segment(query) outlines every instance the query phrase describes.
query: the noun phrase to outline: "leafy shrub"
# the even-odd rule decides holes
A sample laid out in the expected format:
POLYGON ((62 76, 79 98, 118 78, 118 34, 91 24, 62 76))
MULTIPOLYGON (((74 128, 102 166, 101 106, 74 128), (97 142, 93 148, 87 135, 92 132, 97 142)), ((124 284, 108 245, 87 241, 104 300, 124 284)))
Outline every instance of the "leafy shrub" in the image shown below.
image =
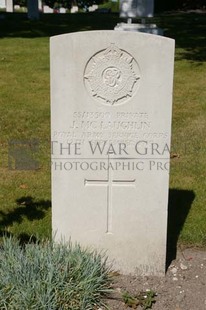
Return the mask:
POLYGON ((42 243, 30 243, 23 246, 19 245, 18 241, 12 238, 4 238, 0 251, 0 309, 17 310, 25 309, 46 310, 80 310, 95 309, 95 306, 99 306, 103 305, 101 297, 110 291, 110 283, 109 270, 106 264, 106 259, 96 252, 93 252, 86 249, 82 249, 79 245, 65 244, 55 244, 50 241, 42 243))

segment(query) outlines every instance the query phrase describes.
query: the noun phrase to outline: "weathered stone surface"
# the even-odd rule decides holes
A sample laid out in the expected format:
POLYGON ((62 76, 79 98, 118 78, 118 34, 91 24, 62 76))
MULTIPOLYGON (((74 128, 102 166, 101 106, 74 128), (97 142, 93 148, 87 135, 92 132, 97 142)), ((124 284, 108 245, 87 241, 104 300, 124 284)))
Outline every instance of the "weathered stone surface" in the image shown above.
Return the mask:
POLYGON ((6 0, 6 11, 9 12, 13 12, 14 10, 13 0, 6 0))
POLYGON ((112 31, 95 31, 62 35, 51 38, 51 126, 52 148, 52 224, 56 240, 63 239, 77 241, 84 245, 106 250, 110 260, 114 262, 114 268, 126 273, 163 275, 165 270, 169 168, 169 153, 171 129, 172 93, 174 53, 174 40, 147 34, 112 31))

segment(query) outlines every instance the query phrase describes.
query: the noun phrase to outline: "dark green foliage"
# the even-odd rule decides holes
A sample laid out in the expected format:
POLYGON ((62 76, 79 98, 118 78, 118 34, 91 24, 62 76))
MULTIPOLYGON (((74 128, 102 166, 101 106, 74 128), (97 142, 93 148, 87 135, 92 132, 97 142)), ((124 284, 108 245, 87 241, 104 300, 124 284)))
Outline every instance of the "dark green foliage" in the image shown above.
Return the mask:
POLYGON ((157 12, 175 10, 180 10, 199 9, 204 9, 206 8, 206 4, 205 0, 175 0, 171 1, 159 0, 155 0, 155 11, 157 12))
POLYGON ((144 293, 142 293, 142 295, 144 294, 144 299, 142 301, 142 306, 144 310, 149 309, 151 309, 153 304, 156 302, 155 296, 156 298, 156 293, 154 291, 150 290, 144 293))
POLYGON ((14 0, 13 4, 14 2, 14 5, 27 6, 27 0, 14 0))
POLYGON ((124 292, 122 296, 123 300, 127 306, 133 309, 137 309, 138 306, 140 306, 144 309, 143 310, 151 309, 153 304, 156 302, 156 294, 154 291, 150 290, 149 290, 145 292, 140 292, 139 294, 133 295, 127 292, 124 292))
POLYGON ((4 238, 2 246, 0 250, 0 310, 18 310, 22 309, 49 310, 87 310, 102 306, 101 297, 109 291, 110 283, 109 271, 106 265, 106 260, 100 255, 94 252, 83 249, 78 245, 72 246, 72 244, 55 244, 49 241, 42 243, 30 243, 21 247, 17 241, 11 238, 4 238))

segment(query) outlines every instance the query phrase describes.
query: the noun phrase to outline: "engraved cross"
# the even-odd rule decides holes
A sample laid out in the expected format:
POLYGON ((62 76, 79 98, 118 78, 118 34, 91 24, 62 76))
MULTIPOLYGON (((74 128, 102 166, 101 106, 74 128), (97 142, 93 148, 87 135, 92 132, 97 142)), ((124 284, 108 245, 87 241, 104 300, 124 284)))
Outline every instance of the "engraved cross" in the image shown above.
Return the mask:
POLYGON ((111 234, 112 232, 112 190, 113 186, 135 186, 135 179, 128 180, 126 179, 113 179, 111 173, 109 163, 110 165, 110 159, 108 155, 108 163, 107 178, 103 180, 101 179, 91 179, 93 180, 84 179, 84 185, 87 186, 106 186, 107 190, 107 224, 106 233, 111 234))

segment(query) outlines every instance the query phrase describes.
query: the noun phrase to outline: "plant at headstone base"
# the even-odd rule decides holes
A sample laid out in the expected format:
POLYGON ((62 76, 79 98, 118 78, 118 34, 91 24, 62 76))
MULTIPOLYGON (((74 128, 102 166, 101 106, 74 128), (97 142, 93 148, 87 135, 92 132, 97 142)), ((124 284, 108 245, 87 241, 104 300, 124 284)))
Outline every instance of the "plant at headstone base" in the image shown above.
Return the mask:
POLYGON ((106 258, 94 251, 93 252, 86 249, 82 249, 78 244, 72 245, 71 242, 67 244, 55 244, 49 241, 34 243, 24 244, 24 246, 20 246, 18 241, 13 238, 8 238, 4 237, 0 250, 0 309, 37 309, 46 310, 50 309, 57 310, 88 310, 100 307, 105 306, 101 297, 107 295, 111 290, 110 286, 111 278, 109 275, 110 270, 106 265, 106 258))
POLYGON ((134 309, 135 309, 139 306, 141 306, 144 310, 153 308, 152 307, 152 306, 156 301, 155 296, 156 298, 156 294, 154 291, 150 290, 149 290, 145 292, 140 292, 140 293, 136 295, 132 295, 129 293, 128 292, 124 292, 122 296, 124 301, 126 305, 134 309))
POLYGON ((139 304, 140 306, 140 301, 137 297, 133 296, 127 292, 124 292, 122 295, 123 300, 126 305, 134 309, 136 309, 139 304))

